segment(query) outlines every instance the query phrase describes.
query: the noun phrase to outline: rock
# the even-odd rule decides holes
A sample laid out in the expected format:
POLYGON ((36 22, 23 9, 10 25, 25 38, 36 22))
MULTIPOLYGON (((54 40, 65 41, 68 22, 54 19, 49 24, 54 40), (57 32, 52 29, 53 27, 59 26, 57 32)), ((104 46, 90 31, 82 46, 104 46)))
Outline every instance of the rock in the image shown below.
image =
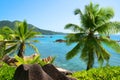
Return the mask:
POLYGON ((25 65, 21 65, 18 67, 17 68, 14 75, 14 80, 77 80, 77 79, 69 77, 68 78, 65 74, 61 73, 57 68, 56 70, 56 67, 51 64, 48 64, 42 67, 38 64, 30 64, 32 65, 28 64, 23 64, 25 65))
POLYGON ((29 75, 28 77, 30 65, 20 65, 16 70, 14 76, 14 80, 29 80, 29 75))
POLYGON ((8 60, 11 58, 7 55, 5 55, 2 59, 2 61, 8 64, 8 60))
POLYGON ((60 71, 62 73, 66 75, 72 75, 72 72, 64 69, 60 68, 57 67, 56 69, 60 71))
POLYGON ((39 64, 27 65, 28 64, 24 65, 20 65, 16 70, 14 76, 14 80, 53 80, 50 76, 45 73, 41 67, 42 66, 37 65, 39 64))
POLYGON ((56 67, 51 64, 48 64, 42 67, 45 72, 54 80, 70 80, 66 77, 67 76, 61 73, 61 72, 56 69, 56 67))
POLYGON ((12 66, 16 66, 15 62, 16 62, 18 61, 14 58, 12 58, 7 55, 5 55, 2 60, 3 62, 7 63, 7 64, 12 66))
POLYGON ((68 80, 78 80, 76 79, 71 77, 67 77, 70 79, 68 80))
POLYGON ((54 42, 66 42, 66 40, 60 39, 59 39, 54 42))
POLYGON ((46 63, 51 63, 49 62, 53 61, 54 58, 51 56, 46 57, 48 58, 43 58, 42 61, 46 63))

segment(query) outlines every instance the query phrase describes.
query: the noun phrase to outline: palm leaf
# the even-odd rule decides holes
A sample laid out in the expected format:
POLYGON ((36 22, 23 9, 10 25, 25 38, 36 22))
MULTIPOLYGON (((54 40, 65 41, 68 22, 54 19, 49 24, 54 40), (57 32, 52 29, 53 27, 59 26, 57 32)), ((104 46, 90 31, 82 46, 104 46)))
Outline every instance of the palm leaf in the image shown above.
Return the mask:
POLYGON ((80 9, 76 9, 74 12, 75 15, 80 14, 81 17, 83 15, 80 9))
POLYGON ((114 10, 113 9, 108 7, 109 8, 101 8, 98 13, 100 20, 105 21, 107 21, 111 19, 114 15, 114 10))
POLYGON ((110 55, 108 51, 104 48, 101 46, 103 45, 97 44, 97 47, 95 49, 98 60, 98 61, 100 64, 101 67, 105 59, 108 63, 110 56, 110 55))
POLYGON ((84 29, 75 24, 70 24, 72 23, 68 24, 65 26, 65 29, 70 29, 74 31, 75 32, 85 31, 84 30, 84 29))
POLYGON ((101 40, 98 38, 92 38, 93 46, 94 46, 94 50, 95 52, 93 53, 96 53, 98 60, 98 61, 100 64, 101 67, 102 65, 104 61, 104 60, 108 61, 110 56, 109 52, 105 49, 101 43, 101 40))
POLYGON ((30 29, 29 30, 25 35, 26 39, 29 39, 35 37, 36 35, 40 35, 42 33, 34 31, 35 28, 33 27, 30 29))
POLYGON ((120 53, 120 44, 118 42, 105 37, 101 37, 101 39, 102 43, 103 43, 108 47, 115 51, 115 52, 120 53))
POLYGON ((24 34, 26 34, 28 29, 28 25, 26 21, 24 20, 23 22, 24 34))
POLYGON ((73 34, 69 34, 65 37, 66 39, 67 45, 69 45, 75 42, 80 42, 78 41, 82 39, 87 35, 84 33, 77 33, 73 34))
POLYGON ((38 48, 37 50, 37 46, 36 48, 33 44, 29 43, 27 43, 27 46, 28 44, 31 48, 32 46, 32 50, 33 48, 35 52, 38 53, 39 53, 38 48))
POLYGON ((101 25, 93 31, 96 31, 102 34, 107 34, 105 33, 109 34, 114 33, 118 33, 120 30, 120 22, 109 22, 105 23, 101 25))
POLYGON ((17 44, 14 44, 14 45, 10 47, 5 50, 5 53, 9 53, 9 54, 13 51, 14 51, 17 46, 17 44))
POLYGON ((67 53, 66 58, 68 60, 72 58, 79 53, 79 52, 83 46, 84 43, 83 40, 80 40, 76 46, 70 51, 67 53))
POLYGON ((85 43, 83 48, 82 49, 81 53, 80 58, 86 62, 87 60, 88 62, 89 55, 89 51, 92 49, 90 48, 94 46, 91 45, 91 42, 88 38, 88 36, 85 40, 85 43))

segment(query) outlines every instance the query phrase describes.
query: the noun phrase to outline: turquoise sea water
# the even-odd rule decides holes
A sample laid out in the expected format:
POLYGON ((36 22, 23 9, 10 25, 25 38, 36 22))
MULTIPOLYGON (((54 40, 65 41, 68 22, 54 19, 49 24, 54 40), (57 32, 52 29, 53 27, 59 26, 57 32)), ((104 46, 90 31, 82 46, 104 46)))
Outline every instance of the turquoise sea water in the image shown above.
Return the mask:
MULTIPOLYGON (((65 56, 67 52, 73 48, 76 44, 71 44, 73 45, 68 46, 63 42, 64 43, 55 42, 55 40, 60 39, 64 39, 64 36, 66 35, 42 35, 45 37, 40 37, 42 38, 38 37, 34 39, 41 41, 39 43, 35 43, 36 47, 38 48, 42 58, 44 58, 50 56, 56 56, 56 58, 54 64, 59 67, 60 67, 73 71, 82 70, 86 69, 86 63, 83 62, 79 57, 79 55, 78 55, 72 59, 68 61, 65 59, 65 56)), ((120 65, 120 54, 116 53, 110 49, 107 48, 111 54, 110 62, 109 63, 111 66, 116 65, 114 66, 120 65)), ((24 55, 30 55, 34 53, 31 48, 29 48, 26 50, 26 54, 24 55)), ((115 40, 120 40, 120 36, 119 38, 120 35, 112 35, 111 38, 115 40)), ((96 62, 98 61, 96 59, 94 66, 94 67, 98 67, 100 65, 96 62)))

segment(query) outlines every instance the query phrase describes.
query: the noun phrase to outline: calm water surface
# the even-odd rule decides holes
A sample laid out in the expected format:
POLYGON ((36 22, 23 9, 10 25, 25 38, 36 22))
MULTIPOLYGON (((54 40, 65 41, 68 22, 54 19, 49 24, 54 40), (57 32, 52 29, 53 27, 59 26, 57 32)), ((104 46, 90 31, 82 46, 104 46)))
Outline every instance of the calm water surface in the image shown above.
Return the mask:
MULTIPOLYGON (((71 44, 73 45, 68 46, 64 43, 61 43, 55 42, 55 40, 60 39, 64 39, 64 35, 42 35, 45 36, 41 38, 39 37, 34 39, 41 41, 39 43, 35 43, 36 46, 39 50, 40 54, 42 58, 50 56, 55 56, 56 58, 54 64, 57 66, 73 71, 82 70, 86 69, 86 64, 78 57, 81 55, 78 55, 72 59, 68 61, 65 59, 65 56, 67 52, 73 48, 76 44, 71 44)), ((120 54, 116 53, 110 49, 107 48, 108 50, 111 54, 110 62, 108 63, 112 66, 115 65, 117 65, 115 66, 120 65, 120 54)), ((24 55, 30 55, 34 53, 30 47, 26 50, 26 54, 24 55)), ((111 38, 115 40, 120 40, 120 35, 112 35, 111 38)), ((100 65, 96 62, 98 61, 96 59, 94 66, 94 67, 98 67, 100 65)))

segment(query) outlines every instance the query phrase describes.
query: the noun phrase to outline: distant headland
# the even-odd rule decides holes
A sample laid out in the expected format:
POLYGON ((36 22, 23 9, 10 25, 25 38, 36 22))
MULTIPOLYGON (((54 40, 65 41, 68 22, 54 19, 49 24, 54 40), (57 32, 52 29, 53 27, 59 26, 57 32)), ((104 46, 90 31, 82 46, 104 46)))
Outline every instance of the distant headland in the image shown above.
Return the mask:
MULTIPOLYGON (((51 35, 64 34, 68 34, 66 33, 58 32, 47 30, 41 29, 31 24, 28 24, 28 28, 34 27, 35 29, 35 31, 40 32, 44 35, 51 35)), ((3 26, 7 26, 13 29, 15 28, 15 24, 16 22, 20 22, 22 21, 14 20, 16 21, 3 20, 1 21, 0 22, 0 28, 5 27, 3 26)))

